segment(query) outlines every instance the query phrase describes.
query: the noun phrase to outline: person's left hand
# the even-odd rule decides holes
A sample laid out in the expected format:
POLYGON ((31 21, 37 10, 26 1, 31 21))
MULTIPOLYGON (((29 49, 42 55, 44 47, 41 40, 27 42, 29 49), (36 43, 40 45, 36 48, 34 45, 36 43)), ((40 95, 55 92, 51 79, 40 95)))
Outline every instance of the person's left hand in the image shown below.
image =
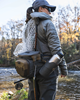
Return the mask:
POLYGON ((66 76, 65 75, 61 75, 61 79, 63 76, 65 79, 66 76))

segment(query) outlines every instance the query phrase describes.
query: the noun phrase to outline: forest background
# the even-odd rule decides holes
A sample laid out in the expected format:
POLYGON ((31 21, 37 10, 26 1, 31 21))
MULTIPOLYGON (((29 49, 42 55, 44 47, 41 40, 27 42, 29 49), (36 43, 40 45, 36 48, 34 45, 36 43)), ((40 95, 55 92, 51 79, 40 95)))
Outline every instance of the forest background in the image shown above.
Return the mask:
MULTIPOLYGON (((73 8, 72 9, 70 5, 68 5, 64 7, 60 7, 58 11, 57 12, 57 17, 55 12, 51 14, 53 17, 52 21, 54 24, 60 39, 61 45, 64 53, 64 57, 65 57, 67 63, 68 63, 75 60, 80 59, 80 7, 76 6, 73 8)), ((21 19, 23 20, 12 20, 8 21, 6 25, 4 25, 1 27, 0 28, 0 64, 1 68, 3 66, 15 66, 15 62, 18 57, 15 57, 13 54, 13 52, 18 44, 22 42, 22 35, 25 24, 25 18, 21 19)))

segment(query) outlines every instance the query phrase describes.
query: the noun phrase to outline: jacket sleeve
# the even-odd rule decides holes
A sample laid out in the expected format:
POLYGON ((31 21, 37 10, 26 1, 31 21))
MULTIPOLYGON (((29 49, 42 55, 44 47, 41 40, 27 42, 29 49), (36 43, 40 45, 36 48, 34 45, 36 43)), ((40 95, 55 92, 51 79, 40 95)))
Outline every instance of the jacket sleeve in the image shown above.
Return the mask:
MULTIPOLYGON (((58 35, 54 26, 52 22, 50 21, 49 21, 46 26, 46 30, 47 28, 46 32, 46 36, 48 43, 48 45, 51 51, 52 55, 56 54, 56 52, 61 51, 62 52, 60 41, 58 35)), ((61 72, 62 75, 67 75, 68 73, 67 69, 67 65, 65 59, 63 58, 59 65, 61 72)))

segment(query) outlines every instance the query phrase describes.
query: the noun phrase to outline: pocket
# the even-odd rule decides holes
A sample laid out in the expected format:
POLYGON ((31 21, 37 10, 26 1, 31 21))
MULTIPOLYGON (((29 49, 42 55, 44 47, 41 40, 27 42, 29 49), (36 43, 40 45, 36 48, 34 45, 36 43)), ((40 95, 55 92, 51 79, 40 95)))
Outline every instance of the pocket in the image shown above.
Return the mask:
POLYGON ((28 78, 33 77, 34 71, 34 65, 33 60, 30 60, 20 59, 15 62, 16 67, 15 67, 17 72, 21 77, 28 78))

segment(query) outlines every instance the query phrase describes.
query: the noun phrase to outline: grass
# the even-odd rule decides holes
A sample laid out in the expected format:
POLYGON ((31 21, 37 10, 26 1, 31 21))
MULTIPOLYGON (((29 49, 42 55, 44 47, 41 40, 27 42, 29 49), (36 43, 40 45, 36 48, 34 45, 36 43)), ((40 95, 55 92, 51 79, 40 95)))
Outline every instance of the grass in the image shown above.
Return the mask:
POLYGON ((17 90, 14 94, 10 95, 6 92, 3 92, 0 98, 0 100, 27 100, 28 97, 28 93, 24 88, 20 90, 17 90))

